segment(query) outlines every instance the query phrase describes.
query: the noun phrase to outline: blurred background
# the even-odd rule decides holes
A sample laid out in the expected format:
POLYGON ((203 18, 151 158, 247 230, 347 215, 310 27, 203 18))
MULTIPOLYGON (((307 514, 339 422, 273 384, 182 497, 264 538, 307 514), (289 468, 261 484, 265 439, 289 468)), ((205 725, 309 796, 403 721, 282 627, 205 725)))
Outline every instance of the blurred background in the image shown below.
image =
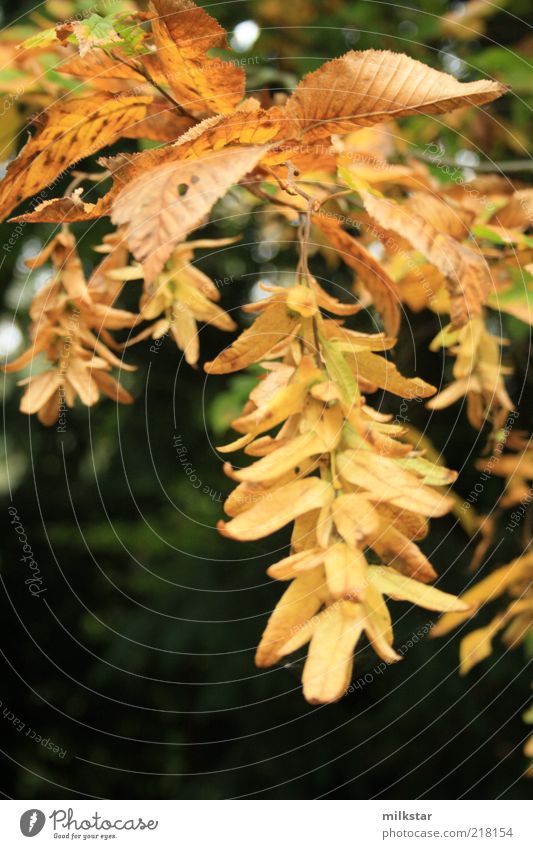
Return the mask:
MULTIPOLYGON (((214 528, 231 487, 214 446, 230 440, 229 426, 254 382, 253 376, 210 377, 186 365, 168 338, 154 351, 149 342, 132 348, 127 357, 139 370, 122 376, 137 402, 117 409, 111 401, 70 411, 65 434, 19 414, 16 376, 4 380, 3 464, 0 473, 2 537, 2 670, 0 678, 1 791, 17 798, 113 797, 118 798, 311 798, 324 795, 339 798, 526 798, 530 793, 521 746, 527 731, 521 720, 531 680, 523 650, 497 652, 464 679, 457 675, 459 635, 441 641, 419 638, 400 663, 376 676, 377 659, 368 649, 358 653, 354 691, 334 706, 314 707, 305 704, 300 689, 301 660, 266 671, 254 668, 254 648, 282 588, 264 576, 274 549, 287 545, 288 533, 246 545, 222 538, 214 528), (29 594, 19 540, 10 523, 9 505, 16 509, 42 576, 41 595, 29 594), (191 483, 175 450, 179 436, 202 487, 191 483)), ((413 119, 408 122, 409 143, 443 142, 448 156, 473 169, 484 155, 495 161, 526 160, 531 131, 533 37, 530 0, 456 3, 428 0, 403 5, 365 0, 255 0, 203 4, 229 31, 232 45, 247 67, 250 90, 290 91, 302 74, 349 49, 384 48, 404 52, 466 80, 486 74, 512 86, 514 95, 483 110, 443 120, 413 119)), ((237 193, 224 200, 218 225, 204 229, 211 238, 243 232, 242 242, 219 253, 200 252, 199 267, 219 283, 224 306, 245 326, 239 307, 253 297, 259 279, 274 282, 283 269, 294 268, 294 250, 276 244, 276 228, 243 206, 237 193)), ((50 225, 26 227, 12 250, 1 254, 0 354, 13 356, 23 350, 28 304, 48 273, 23 266, 50 236, 50 225)), ((453 517, 435 521, 423 546, 450 591, 460 591, 468 580, 473 543, 453 517)), ((454 407, 433 417, 430 434, 452 468, 463 468, 476 435, 454 407)), ((415 324, 424 355, 414 363, 411 344, 398 344, 397 365, 434 383, 441 378, 441 358, 424 352, 439 326, 430 312, 415 324)), ((98 2, 54 2, 41 6, 3 1, 1 27, 16 24, 23 31, 29 15, 43 15, 55 22, 98 2)), ((528 328, 507 317, 517 383, 528 387, 521 414, 532 408, 528 328)), ((397 646, 432 624, 429 612, 395 603, 397 646)), ((107 229, 103 223, 74 227, 88 271, 95 257, 91 250, 107 229)), ((202 363, 228 343, 228 335, 208 327, 201 335, 202 363)), ((349 286, 350 274, 315 257, 314 271, 349 286)), ((477 478, 473 466, 466 465, 457 489, 466 498, 477 478)), ((423 430, 428 414, 421 404, 411 404, 412 423, 423 430)), ((501 482, 490 480, 477 508, 493 502, 501 482)), ((517 554, 508 538, 498 553, 499 564, 517 554)), ((134 310, 138 292, 132 283, 121 302, 134 310)), ((14 227, 5 223, 0 234, 1 246, 14 227)))

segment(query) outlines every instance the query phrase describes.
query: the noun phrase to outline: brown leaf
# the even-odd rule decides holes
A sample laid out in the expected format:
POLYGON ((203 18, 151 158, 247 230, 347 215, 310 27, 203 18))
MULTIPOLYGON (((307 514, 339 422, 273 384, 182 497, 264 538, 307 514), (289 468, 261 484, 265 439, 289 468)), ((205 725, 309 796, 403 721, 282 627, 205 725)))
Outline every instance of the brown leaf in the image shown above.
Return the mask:
POLYGON ((110 213, 111 205, 111 193, 95 202, 84 202, 81 198, 83 188, 75 189, 71 196, 46 200, 36 206, 33 212, 20 215, 9 219, 13 222, 24 223, 68 223, 93 219, 110 213))
POLYGON ((506 204, 492 215, 490 221, 495 223, 502 227, 513 229, 516 228, 525 228, 533 226, 533 189, 526 189, 514 193, 506 204))
POLYGON ((207 51, 215 47, 226 47, 226 34, 218 22, 203 9, 198 7, 190 0, 152 0, 151 8, 158 15, 152 19, 152 29, 157 50, 157 58, 172 90, 180 104, 193 112, 228 113, 243 99, 245 91, 245 76, 243 68, 217 58, 208 57, 207 51))
POLYGON ((59 101, 43 114, 44 125, 24 146, 15 160, 9 165, 0 187, 0 218, 4 218, 22 201, 47 186, 47 192, 54 181, 73 164, 120 138, 126 130, 146 115, 147 106, 151 101, 152 97, 122 97, 118 98, 100 93, 83 98, 72 98, 59 101))
POLYGON ((416 114, 440 114, 467 105, 479 105, 489 102, 508 90, 500 83, 484 80, 460 84, 454 77, 429 67, 403 54, 374 50, 357 52, 351 51, 343 56, 328 62, 316 71, 304 77, 287 103, 286 110, 293 122, 295 135, 305 134, 306 138, 346 133, 358 127, 370 126, 387 119, 416 114))
POLYGON ((226 192, 234 184, 254 167, 266 148, 258 146, 212 151, 201 160, 191 159, 184 160, 178 159, 166 162, 138 175, 119 193, 113 204, 112 220, 114 224, 125 225, 127 242, 134 256, 143 264, 146 283, 152 282, 172 253, 176 244, 184 239, 193 229, 201 224, 212 207, 226 192))
POLYGON ((314 224, 325 234, 328 240, 338 252, 344 262, 356 272, 364 288, 368 291, 377 310, 381 316, 387 333, 391 336, 396 336, 399 330, 401 315, 400 311, 401 301, 397 285, 387 273, 381 264, 359 241, 344 231, 340 224, 333 219, 324 215, 315 215, 313 219, 314 224))
POLYGON ((446 276, 451 302, 450 310, 453 326, 461 326, 480 313, 491 289, 492 282, 488 265, 483 257, 438 229, 430 222, 416 212, 384 198, 379 198, 365 190, 360 193, 367 210, 380 226, 393 230, 405 238, 446 276))

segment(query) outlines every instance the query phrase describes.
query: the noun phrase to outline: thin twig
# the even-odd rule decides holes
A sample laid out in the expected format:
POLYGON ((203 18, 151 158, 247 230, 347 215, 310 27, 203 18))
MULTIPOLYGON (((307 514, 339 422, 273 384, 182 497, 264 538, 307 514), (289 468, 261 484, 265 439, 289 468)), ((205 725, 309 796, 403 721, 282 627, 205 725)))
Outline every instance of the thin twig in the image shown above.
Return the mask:
POLYGON ((175 108, 178 109, 183 116, 188 117, 197 123, 197 118, 185 109, 174 97, 155 81, 147 70, 141 63, 133 64, 122 58, 112 51, 110 51, 111 56, 117 61, 137 73, 143 76, 147 82, 151 85, 165 98, 172 103, 175 108))
POLYGON ((258 186, 242 182, 239 184, 255 196, 270 203, 280 205, 289 208, 299 214, 302 212, 301 208, 293 204, 288 201, 271 196, 258 186))
POLYGON ((414 152, 414 157, 437 167, 441 165, 459 170, 466 168, 482 173, 518 173, 526 171, 533 171, 533 159, 529 160, 520 160, 493 162, 483 162, 473 165, 464 165, 446 157, 434 156, 420 152, 414 152))

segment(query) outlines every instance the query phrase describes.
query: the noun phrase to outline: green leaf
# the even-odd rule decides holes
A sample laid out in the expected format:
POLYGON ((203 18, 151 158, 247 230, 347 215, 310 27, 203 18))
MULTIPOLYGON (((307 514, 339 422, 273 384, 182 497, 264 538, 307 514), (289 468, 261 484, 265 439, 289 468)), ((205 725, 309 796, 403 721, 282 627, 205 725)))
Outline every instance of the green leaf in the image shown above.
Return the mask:
POLYGON ((325 357, 327 373, 329 378, 336 383, 340 390, 343 401, 348 405, 354 404, 355 399, 359 397, 359 390, 354 375, 343 354, 338 348, 335 343, 320 337, 321 346, 325 357))
POLYGON ((422 457, 416 457, 414 458, 401 458, 396 460, 397 464, 401 467, 418 475, 423 483, 435 486, 445 486, 451 484, 456 478, 456 473, 444 467, 434 463, 422 457))
POLYGON ((22 51, 32 49, 38 47, 43 47, 57 40, 56 29, 54 28, 48 28, 37 33, 28 38, 20 44, 18 49, 22 51))
POLYGON ((515 238, 510 234, 510 238, 504 238, 499 234, 486 225, 478 225, 471 228, 472 234, 478 238, 486 239, 492 243, 500 246, 504 246, 512 243, 527 247, 533 247, 533 238, 527 236, 521 233, 517 233, 515 238))

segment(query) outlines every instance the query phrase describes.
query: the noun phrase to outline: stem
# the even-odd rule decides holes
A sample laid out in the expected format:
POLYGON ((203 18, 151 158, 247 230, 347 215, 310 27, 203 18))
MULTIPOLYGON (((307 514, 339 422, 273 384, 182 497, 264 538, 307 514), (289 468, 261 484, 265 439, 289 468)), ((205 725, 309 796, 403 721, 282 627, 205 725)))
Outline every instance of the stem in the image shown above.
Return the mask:
POLYGON ((179 110, 182 115, 191 119, 197 123, 197 118, 185 109, 174 97, 155 81, 145 67, 140 63, 131 63, 122 58, 112 51, 110 51, 111 56, 117 61, 137 73, 143 76, 147 82, 151 85, 165 98, 171 102, 174 107, 179 110))
POLYGON ((438 166, 443 165, 448 167, 452 167, 457 170, 462 170, 466 167, 471 169, 480 173, 518 173, 528 171, 533 171, 533 160, 520 160, 493 162, 482 162, 472 166, 471 165, 465 166, 458 163, 454 160, 446 157, 433 156, 420 152, 414 152, 414 157, 425 162, 438 166))

